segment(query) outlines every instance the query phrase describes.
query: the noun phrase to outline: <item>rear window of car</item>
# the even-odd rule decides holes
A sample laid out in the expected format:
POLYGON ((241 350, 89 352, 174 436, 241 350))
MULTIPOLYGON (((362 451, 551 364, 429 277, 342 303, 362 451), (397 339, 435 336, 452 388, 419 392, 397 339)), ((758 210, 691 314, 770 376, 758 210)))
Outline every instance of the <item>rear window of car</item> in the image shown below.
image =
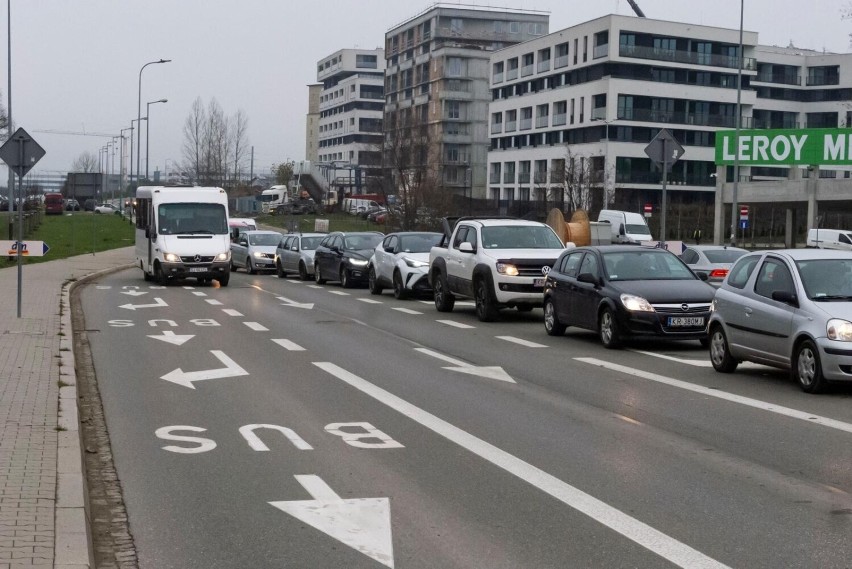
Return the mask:
POLYGON ((747 257, 741 257, 731 270, 727 278, 727 284, 736 288, 744 289, 760 257, 759 254, 747 257))
POLYGON ((603 258, 605 271, 610 281, 641 280, 693 280, 697 278, 687 266, 674 254, 663 251, 651 249, 642 251, 640 246, 637 251, 604 253, 603 258))
POLYGON ((712 263, 732 263, 744 255, 747 251, 736 251, 721 249, 716 250, 705 250, 704 253, 708 260, 712 263))
POLYGON ((306 250, 314 250, 319 244, 324 237, 302 237, 301 242, 301 249, 306 250))

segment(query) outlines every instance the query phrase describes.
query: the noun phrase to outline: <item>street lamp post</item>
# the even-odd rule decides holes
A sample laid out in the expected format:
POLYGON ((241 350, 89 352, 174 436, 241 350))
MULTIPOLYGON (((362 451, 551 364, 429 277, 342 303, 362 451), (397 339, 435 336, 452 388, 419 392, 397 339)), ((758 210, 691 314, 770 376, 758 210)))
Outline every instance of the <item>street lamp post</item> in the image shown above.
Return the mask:
MULTIPOLYGON (((131 184, 133 180, 133 135, 131 131, 131 140, 130 159, 131 167, 130 172, 131 184)), ((137 124, 134 128, 133 123, 138 123, 141 121, 147 121, 147 117, 142 117, 140 118, 131 120, 131 130, 137 129, 141 131, 141 124, 137 124)), ((136 184, 138 188, 140 175, 139 174, 138 167, 137 165, 136 178, 136 184)), ((139 144, 137 144, 137 163, 138 161, 138 156, 140 153, 139 144)))
POLYGON ((612 119, 598 118, 593 120, 595 121, 604 122, 605 126, 605 148, 604 175, 603 180, 604 188, 603 205, 605 209, 608 205, 608 199, 610 195, 610 171, 609 148, 609 125, 619 119, 617 118, 612 119))
MULTIPOLYGON (((166 63, 172 60, 160 59, 159 60, 146 63, 141 67, 139 72, 138 91, 137 122, 141 121, 141 87, 142 73, 147 66, 153 64, 166 63)), ((137 151, 137 179, 140 171, 140 158, 141 152, 137 151)), ((141 132, 137 132, 137 148, 141 150, 141 132)))
POLYGON ((734 147, 736 149, 734 163, 734 178, 732 192, 731 226, 730 243, 732 247, 737 245, 738 206, 737 199, 738 201, 739 165, 739 138, 741 126, 741 101, 742 79, 742 71, 744 62, 743 45, 743 22, 744 0, 741 0, 738 57, 737 86, 736 115, 734 147))
POLYGON ((149 156, 148 152, 149 148, 149 142, 150 120, 150 105, 160 103, 166 103, 168 99, 162 99, 154 101, 148 102, 146 108, 146 171, 146 181, 148 180, 149 160, 149 156))
MULTIPOLYGON (((121 150, 119 164, 120 193, 121 197, 120 210, 123 214, 124 210, 125 195, 127 190, 126 187, 125 170, 124 165, 125 137, 124 132, 130 129, 131 133, 130 139, 132 144, 132 126, 120 130, 121 142, 121 150)), ((132 160, 132 152, 131 154, 131 162, 132 160)))

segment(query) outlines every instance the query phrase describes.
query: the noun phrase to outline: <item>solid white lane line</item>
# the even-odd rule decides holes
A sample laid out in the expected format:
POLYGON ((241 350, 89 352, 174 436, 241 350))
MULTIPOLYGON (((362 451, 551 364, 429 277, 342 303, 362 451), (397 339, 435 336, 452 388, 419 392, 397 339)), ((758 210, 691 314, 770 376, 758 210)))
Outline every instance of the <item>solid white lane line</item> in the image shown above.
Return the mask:
POLYGON ((342 291, 334 290, 330 290, 329 293, 341 296, 349 296, 350 294, 346 292, 342 291))
POLYGON ((237 310, 233 309, 222 309, 224 313, 230 316, 243 316, 243 314, 237 310))
POLYGON ((305 351, 305 348, 302 347, 289 340, 285 339, 272 339, 273 342, 277 344, 290 351, 305 351))
POLYGON ((548 347, 548 346, 529 341, 514 337, 510 336, 497 336, 496 338, 503 340, 521 345, 526 347, 535 348, 544 348, 548 347))
MULTIPOLYGON (((632 349, 628 349, 629 351, 663 359, 697 367, 712 368, 712 364, 709 359, 699 360, 680 358, 674 356, 647 351, 632 349)), ((765 366, 748 362, 744 362, 737 366, 741 369, 743 368, 752 369, 771 369, 765 366)))
POLYGON ((215 299, 207 299, 204 301, 211 305, 215 305, 219 306, 223 303, 215 299))
POLYGON ((553 476, 481 439, 417 407, 381 388, 329 362, 312 362, 316 366, 416 422, 523 480, 560 501, 680 567, 689 568, 720 569, 728 567, 715 560, 553 476))
POLYGON ((268 328, 267 328, 259 323, 255 322, 243 322, 246 326, 254 331, 268 331, 268 328))
POLYGON ((369 304, 383 304, 383 302, 381 301, 376 300, 368 298, 358 298, 358 301, 363 302, 369 304))
POLYGON ((393 307, 392 309, 406 314, 417 315, 422 315, 423 313, 421 312, 406 308, 400 307, 393 307))
POLYGON ((425 348, 415 348, 415 351, 417 351, 444 361, 460 367, 471 367, 471 364, 462 361, 432 350, 425 348))
POLYGON ((192 294, 196 296, 203 297, 207 296, 207 294, 203 292, 199 291, 193 291, 192 294))
POLYGON ((593 358, 573 358, 578 361, 649 380, 705 395, 796 419, 846 432, 852 433, 852 424, 802 411, 718 390, 647 372, 593 358))
POLYGON ((463 329, 471 329, 476 327, 466 324, 450 320, 435 320, 439 323, 458 328, 463 329))

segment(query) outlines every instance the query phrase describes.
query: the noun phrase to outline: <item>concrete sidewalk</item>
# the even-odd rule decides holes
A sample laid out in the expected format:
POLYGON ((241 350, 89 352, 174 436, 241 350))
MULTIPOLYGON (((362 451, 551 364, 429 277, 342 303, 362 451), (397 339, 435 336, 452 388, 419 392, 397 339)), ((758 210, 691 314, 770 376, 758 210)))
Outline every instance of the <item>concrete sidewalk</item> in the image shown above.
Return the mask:
POLYGON ((66 569, 82 569, 92 566, 92 553, 77 408, 76 379, 69 300, 71 288, 86 277, 130 266, 133 260, 133 247, 23 266, 21 318, 17 317, 18 267, 0 269, 0 449, 0 569, 40 567, 66 569))

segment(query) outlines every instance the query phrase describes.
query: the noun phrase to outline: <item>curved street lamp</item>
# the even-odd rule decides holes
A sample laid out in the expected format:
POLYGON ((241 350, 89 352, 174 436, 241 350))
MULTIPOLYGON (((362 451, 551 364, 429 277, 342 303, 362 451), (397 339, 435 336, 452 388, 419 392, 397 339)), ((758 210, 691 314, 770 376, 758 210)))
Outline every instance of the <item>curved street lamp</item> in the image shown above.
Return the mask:
POLYGON ((149 140, 150 118, 150 104, 165 103, 169 101, 166 99, 161 99, 155 101, 147 102, 146 111, 146 118, 148 119, 146 122, 146 183, 148 179, 148 161, 149 140))
MULTIPOLYGON (((171 61, 170 59, 159 59, 159 60, 146 63, 141 67, 139 72, 138 93, 137 122, 142 121, 141 112, 141 88, 142 72, 148 65, 164 63, 167 63, 171 61)), ((137 178, 139 177, 140 167, 140 158, 141 152, 137 150, 137 178)), ((137 147, 141 150, 141 132, 137 132, 137 147)))

